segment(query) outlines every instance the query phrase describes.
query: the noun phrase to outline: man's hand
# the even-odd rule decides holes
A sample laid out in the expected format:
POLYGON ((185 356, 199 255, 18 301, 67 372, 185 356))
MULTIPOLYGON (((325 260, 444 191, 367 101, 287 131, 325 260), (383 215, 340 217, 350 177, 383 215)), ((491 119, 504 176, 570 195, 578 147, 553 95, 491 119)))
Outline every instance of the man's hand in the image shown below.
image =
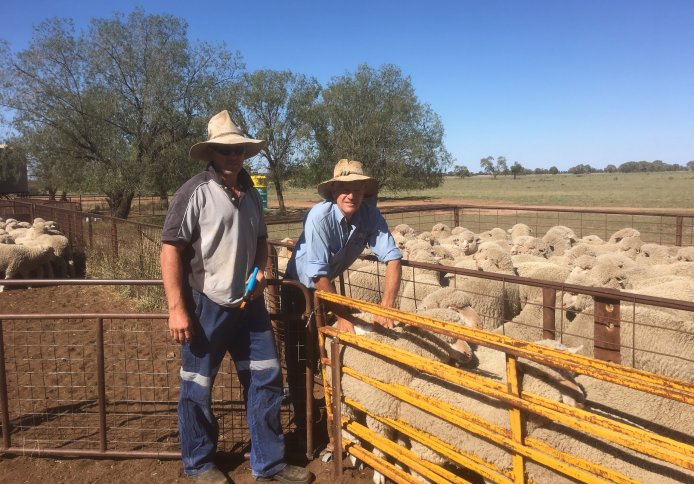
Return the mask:
POLYGON ((392 319, 383 316, 377 315, 373 318, 374 323, 378 324, 383 327, 386 328, 391 329, 394 327, 394 323, 392 319))
MULTIPOLYGON (((254 290, 250 297, 251 300, 262 297, 267 284, 264 273, 262 271, 258 271, 256 277, 256 285, 254 290)), ((250 276, 246 282, 247 284, 250 279, 250 276)))
POLYGON ((349 332, 353 334, 357 334, 355 332, 353 323, 346 319, 339 317, 337 317, 337 322, 336 326, 338 330, 343 331, 349 332))
POLYGON ((180 311, 170 312, 169 316, 168 325, 171 338, 176 342, 181 344, 186 341, 190 344, 195 333, 194 332, 192 322, 186 310, 180 311))

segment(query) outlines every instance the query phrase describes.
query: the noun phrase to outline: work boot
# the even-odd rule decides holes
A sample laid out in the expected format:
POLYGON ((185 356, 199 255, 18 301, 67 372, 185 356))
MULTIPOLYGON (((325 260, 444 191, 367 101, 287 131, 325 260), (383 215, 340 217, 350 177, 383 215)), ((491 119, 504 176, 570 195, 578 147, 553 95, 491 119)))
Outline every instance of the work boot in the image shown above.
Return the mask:
POLYGON ((314 477, 312 473, 306 469, 301 467, 291 465, 287 465, 284 469, 273 476, 265 477, 256 476, 254 480, 261 482, 277 481, 286 484, 308 484, 312 481, 314 477))
POLYGON ((197 483, 202 484, 226 484, 231 482, 224 473, 223 473, 215 466, 214 466, 206 471, 205 471, 190 477, 191 480, 197 483))

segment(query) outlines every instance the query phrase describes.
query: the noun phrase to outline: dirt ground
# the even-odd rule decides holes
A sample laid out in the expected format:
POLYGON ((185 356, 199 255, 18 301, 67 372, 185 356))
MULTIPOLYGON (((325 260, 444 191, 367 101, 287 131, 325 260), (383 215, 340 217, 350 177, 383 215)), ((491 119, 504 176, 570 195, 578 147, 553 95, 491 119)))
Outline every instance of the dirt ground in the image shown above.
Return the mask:
MULTIPOLYGON (((189 482, 182 473, 182 464, 177 460, 135 459, 98 459, 12 456, 0 455, 0 483, 11 483, 50 482, 55 483, 157 482, 168 483, 189 482)), ((135 311, 133 302, 120 298, 112 289, 94 286, 59 286, 38 288, 6 290, 0 294, 0 314, 19 314, 43 312, 55 312, 68 313, 91 312, 99 313, 135 311)), ((342 480, 335 480, 332 473, 333 465, 316 459, 308 463, 300 458, 290 457, 289 461, 298 465, 307 465, 316 476, 316 483, 344 482, 349 483, 371 483, 371 470, 346 469, 342 480)), ((247 461, 238 454, 225 453, 218 456, 218 465, 235 483, 253 483, 247 461)), ((292 454, 292 444, 288 443, 287 454, 292 454)))

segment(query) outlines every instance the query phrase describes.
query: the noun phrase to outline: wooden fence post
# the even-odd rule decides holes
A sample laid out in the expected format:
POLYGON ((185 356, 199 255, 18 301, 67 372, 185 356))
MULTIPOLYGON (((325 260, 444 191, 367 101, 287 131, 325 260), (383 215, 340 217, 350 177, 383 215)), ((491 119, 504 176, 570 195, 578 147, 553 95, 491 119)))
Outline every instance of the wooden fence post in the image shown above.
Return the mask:
POLYGON ((595 296, 594 301, 594 358, 621 364, 620 345, 620 300, 603 298, 595 296))

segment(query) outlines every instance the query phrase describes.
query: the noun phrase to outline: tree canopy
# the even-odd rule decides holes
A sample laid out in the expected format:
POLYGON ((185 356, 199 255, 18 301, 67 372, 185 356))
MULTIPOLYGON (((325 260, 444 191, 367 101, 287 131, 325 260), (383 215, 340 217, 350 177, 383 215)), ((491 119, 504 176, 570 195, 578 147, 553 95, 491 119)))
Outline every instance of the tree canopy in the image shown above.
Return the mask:
POLYGON ((100 191, 106 193, 113 215, 127 217, 134 194, 139 190, 164 194, 200 168, 188 161, 187 148, 202 137, 213 93, 236 80, 243 65, 239 55, 228 51, 224 46, 190 45, 187 39, 187 25, 184 20, 167 15, 146 15, 140 8, 125 17, 117 13, 111 19, 93 19, 85 32, 75 33, 72 22, 64 19, 50 19, 36 26, 29 48, 13 56, 6 48, 1 61, 4 74, 0 102, 15 111, 14 124, 34 165, 35 172, 46 184, 59 184, 68 189, 100 191))
POLYGON ((310 133, 309 114, 313 108, 322 88, 316 79, 286 71, 261 70, 245 74, 233 90, 229 91, 229 99, 227 103, 231 110, 233 117, 243 130, 252 137, 267 140, 267 145, 259 154, 267 164, 270 176, 274 184, 281 214, 285 212, 285 207, 282 187, 284 181, 298 163, 301 150, 306 146, 310 133))
POLYGON ((361 161, 367 174, 378 179, 382 187, 394 190, 404 190, 439 186, 443 180, 443 174, 453 158, 443 145, 444 129, 439 116, 426 104, 419 102, 409 77, 404 76, 399 68, 393 65, 385 65, 377 69, 362 64, 355 72, 334 78, 322 92, 322 98, 314 110, 311 118, 313 141, 306 149, 304 163, 297 175, 298 183, 304 185, 316 184, 332 173, 333 166, 339 159, 348 158, 361 161))
POLYGON ((495 162, 495 157, 489 156, 480 160, 480 165, 484 173, 491 174, 493 179, 496 179, 497 175, 504 174, 508 172, 507 162, 505 156, 498 156, 495 162))

